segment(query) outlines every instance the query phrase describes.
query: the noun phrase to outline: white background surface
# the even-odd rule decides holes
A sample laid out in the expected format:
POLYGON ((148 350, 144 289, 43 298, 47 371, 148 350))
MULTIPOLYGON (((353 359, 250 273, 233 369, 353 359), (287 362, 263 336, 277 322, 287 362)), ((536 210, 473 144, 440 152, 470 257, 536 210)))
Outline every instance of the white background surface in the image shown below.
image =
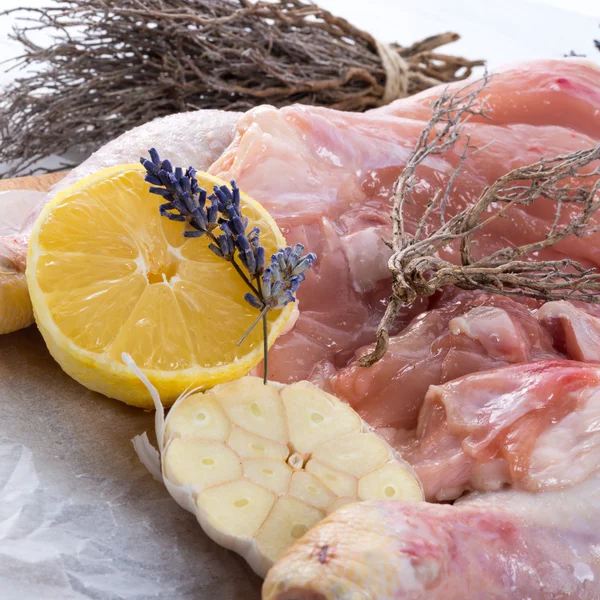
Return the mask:
MULTIPOLYGON (((491 67, 505 63, 536 58, 558 58, 572 50, 600 63, 600 52, 593 45, 593 39, 600 39, 600 0, 317 0, 319 5, 349 20, 354 24, 369 31, 381 40, 389 42, 397 41, 405 46, 429 35, 451 30, 461 34, 462 40, 446 48, 442 51, 472 58, 485 58, 491 67)), ((20 47, 7 38, 17 15, 0 18, 0 57, 5 58, 18 55, 20 47)), ((37 7, 49 4, 49 0, 0 0, 0 8, 7 9, 23 6, 37 7)), ((15 73, 0 72, 0 85, 8 83, 14 77, 15 73)))
POLYGON ((318 4, 344 17, 384 41, 395 41, 407 45, 427 36, 445 31, 456 31, 463 39, 441 51, 469 57, 487 59, 490 67, 510 62, 538 58, 559 58, 573 50, 600 63, 600 52, 593 46, 593 38, 600 39, 600 0, 356 0, 320 0, 318 4))

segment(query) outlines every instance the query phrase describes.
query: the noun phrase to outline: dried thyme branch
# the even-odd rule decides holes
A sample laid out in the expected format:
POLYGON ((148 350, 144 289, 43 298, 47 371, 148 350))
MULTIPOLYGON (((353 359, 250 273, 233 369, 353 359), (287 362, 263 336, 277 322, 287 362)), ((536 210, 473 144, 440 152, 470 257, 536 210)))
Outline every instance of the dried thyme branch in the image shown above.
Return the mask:
MULTIPOLYGON (((22 76, 0 96, 0 162, 15 162, 5 175, 25 174, 37 160, 73 147, 89 153, 127 130, 161 116, 201 108, 244 110, 263 103, 280 106, 298 102, 359 111, 382 105, 388 79, 377 41, 369 34, 313 4, 300 0, 251 1, 243 0, 54 0, 48 8, 17 9, 24 15, 12 36, 24 46, 24 55, 14 63, 13 69, 36 71, 22 76), (29 37, 40 29, 56 36, 49 47, 38 47, 29 37)), ((438 84, 464 79, 482 62, 437 53, 437 48, 457 40, 458 34, 444 33, 404 47, 393 43, 390 52, 399 54, 407 68, 405 91, 409 95, 438 84)))
POLYGON ((600 273, 571 259, 544 261, 534 261, 538 253, 573 235, 580 237, 600 229, 592 220, 600 206, 600 167, 594 169, 589 165, 600 160, 600 143, 592 148, 542 160, 509 172, 483 191, 476 201, 450 218, 446 218, 446 203, 457 175, 472 154, 482 149, 471 147, 469 136, 464 134, 464 124, 471 114, 485 114, 485 106, 477 105, 479 94, 490 78, 486 77, 452 94, 444 92, 433 106, 433 113, 394 188, 392 218, 393 222, 392 255, 388 264, 392 274, 392 295, 377 331, 375 350, 359 360, 362 366, 370 366, 386 353, 389 341, 389 330, 401 306, 450 285, 469 290, 482 290, 501 295, 528 297, 547 301, 562 299, 580 300, 591 303, 600 303, 600 273), (480 258, 475 257, 473 250, 473 237, 495 219, 504 217, 511 208, 530 205, 539 199, 552 200, 555 205, 555 218, 547 232, 535 242, 502 249, 480 258), (458 167, 444 188, 436 193, 428 203, 412 235, 405 230, 404 207, 411 198, 418 168, 430 156, 443 153, 454 147, 462 136, 466 141, 458 167), (456 265, 438 257, 439 251, 452 244, 460 244, 461 264, 456 265), (568 224, 560 225, 561 210, 565 204, 577 206, 579 212, 568 224), (434 211, 439 212, 440 224, 437 230, 424 238, 426 225, 434 211))
POLYGON ((302 257, 304 246, 300 244, 280 250, 272 256, 270 264, 265 269, 265 249, 260 243, 260 230, 257 226, 247 232, 248 220, 243 214, 240 191, 233 180, 230 186, 214 186, 212 195, 208 196, 207 191, 199 186, 195 169, 191 166, 185 171, 180 167, 173 167, 170 161, 161 159, 155 148, 148 151, 151 159, 141 158, 140 162, 146 170, 145 181, 150 184, 149 191, 163 198, 166 202, 159 207, 160 214, 168 219, 188 224, 183 235, 188 238, 207 237, 210 241, 208 248, 218 257, 230 263, 250 290, 244 297, 247 303, 261 312, 237 344, 241 345, 261 319, 263 324, 264 381, 266 386, 268 377, 268 328, 267 317, 269 311, 279 309, 296 300, 295 294, 317 257, 313 252, 302 257))

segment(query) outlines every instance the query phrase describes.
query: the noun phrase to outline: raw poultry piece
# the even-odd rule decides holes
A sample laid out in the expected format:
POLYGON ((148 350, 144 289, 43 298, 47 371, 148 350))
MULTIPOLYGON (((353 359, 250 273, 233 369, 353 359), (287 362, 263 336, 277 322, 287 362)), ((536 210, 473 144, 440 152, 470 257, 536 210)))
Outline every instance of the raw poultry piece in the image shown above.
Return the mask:
POLYGON ((411 505, 401 502, 368 502, 341 508, 313 528, 286 553, 269 572, 263 587, 263 600, 337 600, 342 599, 413 600, 497 600, 514 599, 545 600, 596 600, 600 595, 600 532, 596 526, 600 513, 600 481, 597 474, 583 483, 563 490, 534 493, 508 490, 468 497, 452 506, 422 503, 411 505))
POLYGON ((44 206, 56 193, 92 173, 117 164, 138 162, 140 157, 146 154, 149 148, 160 143, 161 150, 180 163, 192 164, 199 170, 206 170, 230 142, 233 136, 233 126, 239 114, 215 110, 203 110, 195 112, 184 113, 161 118, 127 132, 104 146, 52 188, 43 200, 33 210, 23 225, 20 234, 12 236, 0 236, 0 334, 17 330, 33 323, 33 315, 25 278, 27 247, 33 224, 44 206))
MULTIPOLYGON (((299 293, 301 315, 293 331, 275 344, 270 357, 271 375, 278 381, 310 379, 326 387, 331 376, 350 362, 357 348, 372 341, 390 288, 386 261, 391 253, 382 240, 390 237, 390 198, 392 187, 426 122, 413 117, 412 109, 403 110, 403 102, 397 102, 389 112, 375 111, 364 114, 351 114, 310 107, 294 106, 278 110, 264 106, 248 112, 237 121, 235 141, 211 168, 211 172, 225 179, 233 177, 273 215, 289 241, 303 243, 319 255, 314 274, 299 293)), ((542 156, 553 156, 594 146, 598 132, 590 127, 591 136, 570 128, 573 124, 561 108, 568 98, 585 105, 587 117, 594 122, 599 118, 594 111, 600 107, 600 70, 591 64, 565 61, 542 61, 520 66, 520 76, 515 79, 513 71, 500 72, 490 80, 487 95, 496 102, 489 121, 468 124, 465 131, 471 135, 471 144, 483 150, 469 157, 449 196, 448 211, 449 216, 473 202, 485 187, 515 167, 533 163, 542 156), (544 109, 543 124, 531 116, 546 96, 551 107, 556 95, 561 99, 553 111, 544 109), (549 81, 568 78, 578 84, 554 89, 549 81), (494 118, 504 104, 511 117, 494 118)), ((506 218, 492 221, 477 238, 477 252, 482 254, 539 239, 554 223, 555 205, 542 199, 528 206, 511 209, 506 218)), ((430 197, 446 182, 460 162, 463 147, 459 144, 442 156, 432 157, 421 169, 413 203, 404 206, 407 232, 413 231, 430 197)), ((600 231, 583 239, 572 236, 539 255, 540 259, 572 258, 590 266, 600 264, 600 231)), ((423 303, 403 308, 394 334, 425 307, 423 303)), ((574 215, 565 205, 559 222, 568 223, 574 215)), ((457 262, 456 248, 445 251, 443 257, 457 262)), ((431 101, 440 91, 422 95, 421 102, 431 101)), ((429 220, 428 231, 437 226, 438 219, 435 213, 429 220)))
POLYGON ((544 304, 537 313, 537 317, 542 325, 548 330, 552 337, 554 346, 563 352, 570 358, 574 360, 593 362, 600 362, 600 320, 596 306, 577 306, 570 302, 564 301, 557 301, 544 304))
MULTIPOLYGON (((416 428, 420 408, 429 386, 440 384, 470 373, 516 363, 563 357, 553 348, 551 338, 528 305, 506 297, 479 292, 449 291, 444 293, 431 310, 421 313, 401 332, 391 338, 387 354, 370 368, 359 367, 355 361, 335 374, 329 381, 334 394, 351 404, 367 422, 376 427, 409 430, 416 428)), ((357 357, 370 352, 373 346, 368 346, 357 351, 357 357)))
MULTIPOLYGON (((591 136, 596 139, 600 138, 600 115, 598 108, 600 101, 600 89, 598 79, 598 65, 592 61, 577 58, 566 61, 562 59, 533 61, 506 65, 495 70, 494 79, 488 88, 481 93, 480 99, 485 99, 487 116, 472 115, 472 121, 484 124, 505 125, 526 124, 537 125, 559 125, 591 136)), ((429 120, 431 100, 434 94, 431 89, 373 110, 373 112, 424 120, 429 120)), ((449 92, 461 88, 461 82, 448 85, 449 92)))
POLYGON ((508 486, 533 491, 571 486, 584 480, 596 471, 600 462, 600 433, 597 426, 600 413, 600 369, 598 365, 562 360, 519 364, 471 374, 429 389, 420 413, 414 440, 403 446, 405 458, 412 464, 422 481, 427 498, 431 500, 454 500, 468 490, 490 491, 508 486))
POLYGON ((261 577, 281 554, 327 514, 345 504, 366 500, 387 498, 415 502, 423 499, 422 489, 408 464, 386 443, 369 428, 349 406, 308 382, 299 382, 288 386, 270 383, 265 386, 261 378, 247 377, 215 387, 204 393, 186 393, 176 402, 165 420, 161 399, 128 356, 125 360, 147 385, 157 409, 156 432, 160 454, 160 464, 145 434, 135 439, 134 444, 142 460, 183 508, 195 514, 205 532, 216 542, 241 554, 261 577))

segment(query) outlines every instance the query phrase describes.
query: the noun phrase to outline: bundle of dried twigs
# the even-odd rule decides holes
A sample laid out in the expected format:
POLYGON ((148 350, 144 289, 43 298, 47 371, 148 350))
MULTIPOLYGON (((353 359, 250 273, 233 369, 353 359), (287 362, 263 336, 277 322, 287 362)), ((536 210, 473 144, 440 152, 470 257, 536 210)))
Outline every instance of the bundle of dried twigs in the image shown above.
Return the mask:
POLYGON ((575 260, 535 260, 541 251, 572 235, 582 236, 599 230, 598 221, 593 219, 600 206, 600 144, 588 149, 539 161, 509 172, 483 191, 477 200, 451 217, 447 217, 447 203, 454 184, 470 155, 482 149, 472 147, 465 125, 471 115, 485 116, 485 100, 480 100, 480 94, 490 80, 486 74, 481 80, 471 83, 452 93, 444 91, 432 107, 432 114, 394 187, 392 215, 392 256, 388 262, 392 276, 392 293, 377 332, 375 350, 360 359, 361 366, 370 366, 384 355, 388 346, 388 333, 402 304, 412 302, 419 297, 432 295, 438 290, 450 285, 469 290, 481 290, 509 296, 528 297, 546 301, 564 299, 600 303, 600 271, 583 267, 575 260), (555 203, 555 220, 539 240, 519 246, 505 248, 483 257, 476 257, 473 249, 475 237, 494 219, 503 218, 512 208, 528 206, 541 199, 555 203), (465 142, 459 165, 442 188, 432 195, 413 234, 405 228, 404 207, 409 203, 417 181, 419 168, 430 156, 443 154, 455 146, 461 139, 465 142), (460 244, 460 264, 454 264, 439 257, 440 250, 454 244, 460 244), (561 224, 561 211, 565 205, 578 207, 577 213, 569 222, 561 224), (434 214, 440 223, 428 236, 434 214))
POLYGON ((0 96, 0 133, 4 141, 0 149, 0 161, 17 161, 8 175, 26 171, 37 160, 76 145, 91 151, 130 128, 162 115, 200 108, 245 109, 265 102, 278 106, 298 102, 358 111, 378 106, 438 84, 463 79, 483 61, 472 61, 435 52, 437 48, 459 38, 453 32, 431 37, 408 47, 382 44, 366 32, 304 0, 152 0, 57 0, 49 8, 25 10, 25 16, 13 34, 26 50, 16 65, 38 70, 38 74, 24 76, 0 96), (50 47, 37 47, 30 39, 32 30, 59 31, 50 47))

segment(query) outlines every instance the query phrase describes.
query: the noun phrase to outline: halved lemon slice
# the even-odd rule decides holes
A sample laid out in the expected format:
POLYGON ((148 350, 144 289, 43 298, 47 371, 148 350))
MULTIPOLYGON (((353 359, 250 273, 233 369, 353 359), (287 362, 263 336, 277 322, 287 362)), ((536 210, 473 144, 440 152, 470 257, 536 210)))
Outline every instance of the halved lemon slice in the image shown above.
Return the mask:
MULTIPOLYGON (((153 405, 146 389, 123 363, 121 357, 124 352, 132 357, 159 391, 167 407, 190 385, 206 388, 246 375, 262 358, 262 328, 258 326, 240 346, 236 345, 258 314, 243 298, 248 289, 230 264, 211 253, 206 238, 184 238, 185 224, 168 220, 159 214, 160 198, 149 193, 142 165, 120 165, 97 172, 61 192, 44 208, 33 229, 29 247, 27 279, 36 321, 50 351, 65 372, 90 389, 133 405, 151 409, 153 405)), ((249 219, 249 227, 259 226, 267 257, 286 243, 275 222, 261 205, 242 193, 243 212, 249 219)), ((278 336, 294 308, 291 304, 280 310, 269 312, 269 345, 278 336)), ((197 173, 199 184, 209 190, 225 182, 204 173, 197 173)))

